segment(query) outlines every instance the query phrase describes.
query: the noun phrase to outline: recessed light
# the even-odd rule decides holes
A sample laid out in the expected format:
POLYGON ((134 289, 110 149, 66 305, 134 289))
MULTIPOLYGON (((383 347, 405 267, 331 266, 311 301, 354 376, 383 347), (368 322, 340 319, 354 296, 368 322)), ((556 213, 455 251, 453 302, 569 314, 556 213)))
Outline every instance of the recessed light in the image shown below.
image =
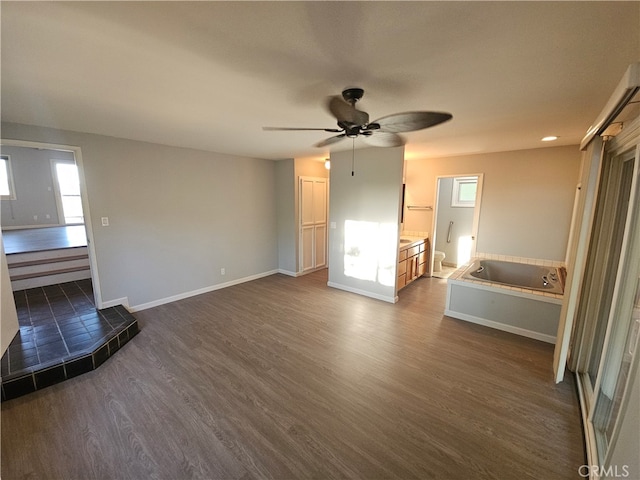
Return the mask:
POLYGON ((541 140, 546 142, 553 141, 557 140, 559 138, 556 136, 546 136, 541 139, 541 140))

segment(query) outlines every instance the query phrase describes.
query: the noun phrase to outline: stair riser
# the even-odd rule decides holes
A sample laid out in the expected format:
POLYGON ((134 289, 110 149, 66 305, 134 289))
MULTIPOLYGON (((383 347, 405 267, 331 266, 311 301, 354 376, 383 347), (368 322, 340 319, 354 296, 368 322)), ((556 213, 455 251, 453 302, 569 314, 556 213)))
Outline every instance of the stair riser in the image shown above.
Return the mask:
POLYGON ((28 262, 31 263, 42 261, 49 262, 57 261, 58 259, 62 260, 66 257, 88 256, 88 251, 87 247, 78 247, 74 248, 32 252, 6 255, 7 263, 10 269, 12 264, 28 262))
POLYGON ((45 276, 21 280, 12 281, 12 291, 16 291, 45 286, 91 278, 91 274, 90 270, 83 270, 79 271, 61 274, 45 276))
POLYGON ((9 267, 9 274, 11 279, 18 277, 27 275, 32 276, 42 276, 52 274, 60 270, 73 269, 90 269, 88 258, 78 260, 64 261, 53 263, 49 263, 19 267, 9 267))

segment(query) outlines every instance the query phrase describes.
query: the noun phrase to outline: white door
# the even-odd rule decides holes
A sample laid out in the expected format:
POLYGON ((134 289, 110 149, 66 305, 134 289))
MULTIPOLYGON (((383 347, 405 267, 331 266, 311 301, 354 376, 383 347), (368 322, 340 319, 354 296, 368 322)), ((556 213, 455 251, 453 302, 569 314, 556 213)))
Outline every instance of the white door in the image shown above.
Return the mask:
POLYGON ((327 232, 327 178, 300 177, 299 191, 300 205, 300 272, 305 273, 326 266, 327 232))

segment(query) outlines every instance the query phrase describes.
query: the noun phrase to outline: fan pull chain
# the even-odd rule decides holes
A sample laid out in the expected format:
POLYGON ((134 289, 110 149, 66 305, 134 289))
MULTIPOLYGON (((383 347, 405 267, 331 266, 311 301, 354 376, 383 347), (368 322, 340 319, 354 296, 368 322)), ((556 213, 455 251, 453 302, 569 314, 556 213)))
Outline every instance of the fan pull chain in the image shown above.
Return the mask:
POLYGON ((352 170, 351 174, 353 178, 354 175, 354 171, 355 155, 355 138, 352 138, 352 170))

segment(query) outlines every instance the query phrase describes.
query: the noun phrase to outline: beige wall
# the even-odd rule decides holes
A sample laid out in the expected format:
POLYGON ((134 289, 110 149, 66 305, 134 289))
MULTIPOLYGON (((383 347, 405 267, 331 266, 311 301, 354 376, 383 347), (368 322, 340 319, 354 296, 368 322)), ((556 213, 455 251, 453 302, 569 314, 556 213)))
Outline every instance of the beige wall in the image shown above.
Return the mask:
MULTIPOLYGON (((477 252, 558 261, 564 261, 581 157, 578 145, 527 150, 431 159, 413 159, 405 162, 405 174, 406 190, 405 205, 435 205, 436 176, 474 174, 484 174, 484 180, 478 234, 477 252)), ((424 210, 405 210, 404 231, 432 231, 433 212, 424 210)))

